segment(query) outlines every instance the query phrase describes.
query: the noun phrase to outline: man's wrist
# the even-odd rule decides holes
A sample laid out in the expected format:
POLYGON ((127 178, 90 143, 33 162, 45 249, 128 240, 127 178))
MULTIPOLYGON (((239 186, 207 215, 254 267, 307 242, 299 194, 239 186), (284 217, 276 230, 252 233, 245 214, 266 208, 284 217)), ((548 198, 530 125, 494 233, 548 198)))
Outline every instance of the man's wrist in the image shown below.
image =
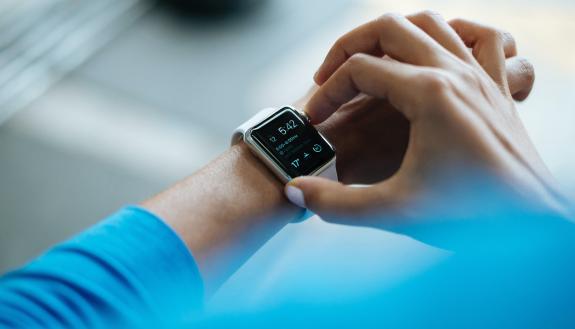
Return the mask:
POLYGON ((247 194, 248 198, 245 210, 253 209, 253 213, 259 213, 278 210, 282 208, 286 208, 291 209, 295 218, 302 211, 288 202, 283 193, 284 185, 250 150, 246 143, 240 142, 229 149, 223 157, 227 157, 234 167, 234 175, 237 179, 238 184, 238 188, 243 194, 247 194))
POLYGON ((262 245, 289 222, 303 215, 303 210, 289 203, 283 193, 283 185, 265 165, 251 153, 247 145, 239 142, 201 170, 157 196, 143 203, 144 207, 156 214, 175 230, 191 251, 206 282, 208 292, 216 287, 262 245))

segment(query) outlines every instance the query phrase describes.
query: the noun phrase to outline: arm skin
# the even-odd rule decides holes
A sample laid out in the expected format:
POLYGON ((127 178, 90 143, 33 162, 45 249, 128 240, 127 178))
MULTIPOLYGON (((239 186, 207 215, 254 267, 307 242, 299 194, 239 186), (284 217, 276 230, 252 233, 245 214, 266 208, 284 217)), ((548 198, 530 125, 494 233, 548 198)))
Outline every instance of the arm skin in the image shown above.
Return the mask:
POLYGON ((193 254, 203 278, 206 290, 208 296, 260 247, 288 223, 302 215, 303 210, 290 204, 283 194, 283 185, 250 151, 243 142, 232 147, 201 170, 167 190, 144 202, 143 206, 160 217, 177 232, 193 254))

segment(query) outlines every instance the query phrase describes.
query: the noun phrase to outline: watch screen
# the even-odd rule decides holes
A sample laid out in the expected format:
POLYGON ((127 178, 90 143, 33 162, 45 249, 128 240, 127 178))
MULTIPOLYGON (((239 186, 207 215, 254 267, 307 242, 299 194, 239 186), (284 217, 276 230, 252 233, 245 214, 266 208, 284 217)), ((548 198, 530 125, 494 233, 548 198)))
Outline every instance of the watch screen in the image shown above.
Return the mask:
POLYGON ((252 129, 251 136, 268 155, 273 158, 278 165, 292 178, 299 176, 311 174, 332 159, 335 155, 333 148, 324 140, 313 126, 303 119, 292 108, 283 108, 267 120, 252 129))

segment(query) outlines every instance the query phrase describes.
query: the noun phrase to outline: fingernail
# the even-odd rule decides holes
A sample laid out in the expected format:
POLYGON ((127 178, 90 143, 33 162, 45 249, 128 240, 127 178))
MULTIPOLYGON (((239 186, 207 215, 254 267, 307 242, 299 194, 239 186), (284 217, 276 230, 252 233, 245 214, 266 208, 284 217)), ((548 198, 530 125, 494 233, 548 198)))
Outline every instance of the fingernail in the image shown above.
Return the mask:
POLYGON ((304 195, 302 191, 303 190, 301 190, 295 186, 291 185, 287 185, 285 189, 285 194, 288 199, 294 204, 302 208, 306 208, 305 203, 304 195))

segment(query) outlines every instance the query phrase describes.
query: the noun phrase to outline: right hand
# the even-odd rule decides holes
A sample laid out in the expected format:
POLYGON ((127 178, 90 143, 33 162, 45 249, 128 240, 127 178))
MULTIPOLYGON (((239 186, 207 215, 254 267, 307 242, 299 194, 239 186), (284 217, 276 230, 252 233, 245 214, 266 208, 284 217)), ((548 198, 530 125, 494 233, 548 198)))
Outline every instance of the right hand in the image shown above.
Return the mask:
MULTIPOLYGON (((305 205, 326 220, 358 225, 387 226, 384 218, 372 214, 390 212, 406 221, 418 221, 426 217, 423 209, 421 213, 413 212, 415 200, 432 199, 438 204, 449 205, 457 195, 450 195, 438 180, 449 172, 463 174, 471 168, 481 170, 522 197, 531 200, 536 199, 557 208, 560 198, 553 185, 551 176, 533 146, 517 114, 509 87, 514 82, 507 79, 505 58, 516 52, 514 42, 499 31, 473 22, 458 20, 448 23, 436 14, 426 12, 406 18, 395 15, 385 15, 346 34, 335 43, 316 75, 316 80, 321 86, 307 103, 307 112, 313 123, 321 123, 360 93, 372 97, 388 101, 410 124, 409 143, 399 170, 390 178, 364 188, 351 187, 317 177, 299 177, 290 182, 286 189, 296 188, 302 192, 305 205)), ((516 99, 524 99, 530 88, 514 95, 516 99)))

